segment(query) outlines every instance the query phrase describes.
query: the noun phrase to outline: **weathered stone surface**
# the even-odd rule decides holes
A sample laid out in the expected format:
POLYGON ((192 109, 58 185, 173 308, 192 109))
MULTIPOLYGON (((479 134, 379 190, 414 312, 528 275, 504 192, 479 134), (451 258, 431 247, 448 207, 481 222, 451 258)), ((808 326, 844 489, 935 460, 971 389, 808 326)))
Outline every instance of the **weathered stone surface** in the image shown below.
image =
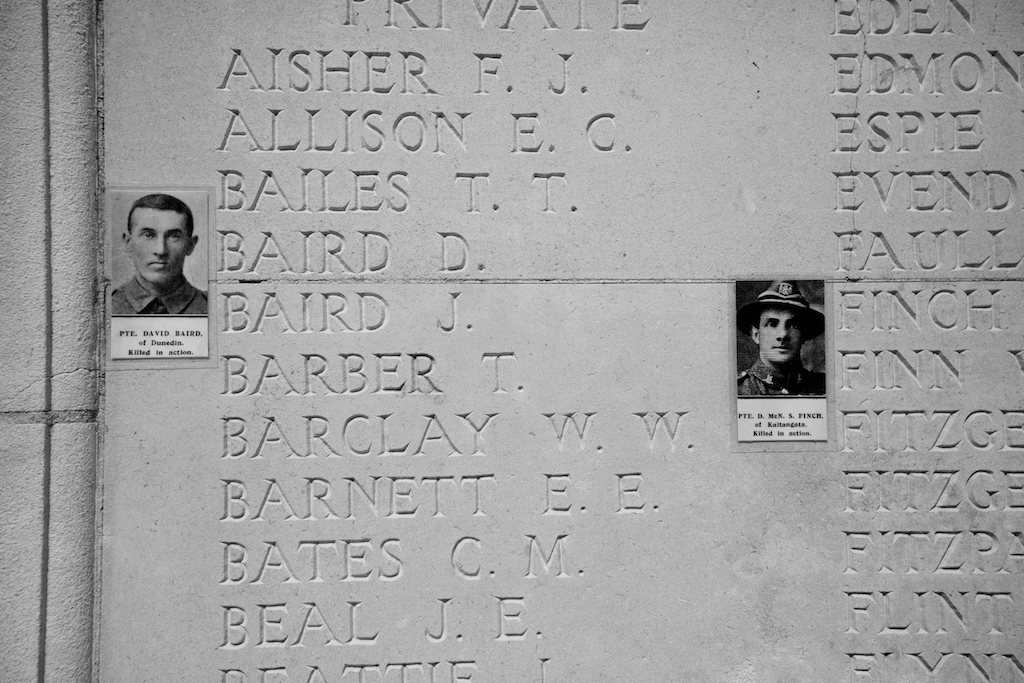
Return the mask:
POLYGON ((11 681, 87 681, 92 677, 93 568, 97 406, 96 301, 98 162, 94 47, 95 5, 74 0, 58 0, 42 3, 3 3, 0 7, 0 32, 5 47, 0 58, 4 121, 0 129, 2 199, 0 203, 0 265, 4 289, 0 304, 4 324, 0 339, 5 377, 0 394, 0 547, 2 574, 4 645, 0 650, 0 668, 11 681))
POLYGON ((5 522, 0 528, 0 573, 3 577, 0 587, 6 597, 0 608, 0 615, 7 626, 8 644, 0 654, 4 669, 12 680, 35 680, 39 659, 40 609, 43 579, 40 570, 43 559, 43 513, 45 492, 42 453, 44 449, 44 428, 39 425, 4 425, 0 433, 0 446, 4 475, 0 480, 0 515, 5 522))
POLYGON ((48 586, 46 634, 47 646, 46 681, 88 681, 92 674, 92 605, 95 554, 91 545, 82 541, 92 537, 95 514, 95 426, 90 423, 78 424, 57 424, 52 427, 52 451, 49 500, 48 575, 51 579, 48 586))
POLYGON ((6 94, 4 103, 12 124, 0 129, 0 142, 9 161, 0 165, 0 180, 5 188, 4 199, 0 204, 0 272, 4 273, 5 287, 12 295, 4 298, 3 309, 6 331, 0 338, 4 358, 19 358, 19 363, 6 364, 7 376, 0 391, 1 409, 43 409, 45 349, 46 266, 43 233, 47 203, 44 134, 45 125, 44 96, 40 88, 43 67, 42 26, 39 10, 18 9, 5 3, 1 15, 9 48, 0 59, 0 86, 6 94))
MULTIPOLYGON (((1019 584, 1024 565, 1024 467, 1021 191, 1024 11, 1013 1, 791 2, 703 5, 624 0, 449 2, 369 0, 295 6, 265 2, 195 6, 104 4, 105 179, 167 194, 205 187, 214 192, 208 360, 105 360, 100 680, 331 681, 557 681, 641 677, 708 681, 765 680, 1013 681, 1023 675, 1019 584), (757 365, 767 430, 816 419, 814 438, 738 440, 740 373, 757 365), (736 324, 741 298, 771 291, 745 330, 736 324), (803 390, 802 371, 825 372, 825 395, 803 390), (805 415, 790 414, 802 393, 816 394, 805 415), (794 282, 814 292, 803 304, 794 282)), ((108 225, 108 265, 121 247, 108 225)))

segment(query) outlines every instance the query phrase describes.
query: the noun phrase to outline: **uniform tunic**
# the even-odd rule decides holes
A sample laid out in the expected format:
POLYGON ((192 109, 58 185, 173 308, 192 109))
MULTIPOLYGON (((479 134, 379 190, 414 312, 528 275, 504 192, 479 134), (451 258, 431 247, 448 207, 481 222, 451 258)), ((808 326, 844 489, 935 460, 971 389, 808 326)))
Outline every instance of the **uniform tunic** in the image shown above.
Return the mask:
POLYGON ((817 395, 824 396, 826 392, 825 373, 810 372, 799 365, 790 372, 782 373, 772 370, 759 359, 752 367, 739 374, 737 396, 807 395, 817 395))
POLYGON ((192 285, 183 277, 180 285, 167 295, 159 297, 150 292, 138 280, 136 276, 115 289, 111 297, 113 315, 206 315, 208 311, 207 295, 192 285))

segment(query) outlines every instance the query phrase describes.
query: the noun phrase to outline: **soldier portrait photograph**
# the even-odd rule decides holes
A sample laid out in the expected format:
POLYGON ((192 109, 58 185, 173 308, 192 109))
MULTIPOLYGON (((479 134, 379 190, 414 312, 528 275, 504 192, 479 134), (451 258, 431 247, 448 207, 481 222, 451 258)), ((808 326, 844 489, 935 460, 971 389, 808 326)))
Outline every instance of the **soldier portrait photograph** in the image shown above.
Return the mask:
POLYGON ((113 210, 111 234, 112 248, 112 279, 114 286, 111 296, 111 315, 147 316, 154 315, 187 316, 208 314, 205 230, 205 194, 192 198, 197 211, 176 194, 160 192, 135 193, 136 197, 126 197, 126 192, 118 192, 113 210), (196 213, 203 218, 202 230, 197 228, 196 213))
POLYGON ((823 313, 824 283, 819 280, 777 280, 773 281, 741 281, 736 283, 737 370, 737 396, 779 397, 792 396, 826 396, 825 354, 823 335, 825 328, 825 317, 823 313))

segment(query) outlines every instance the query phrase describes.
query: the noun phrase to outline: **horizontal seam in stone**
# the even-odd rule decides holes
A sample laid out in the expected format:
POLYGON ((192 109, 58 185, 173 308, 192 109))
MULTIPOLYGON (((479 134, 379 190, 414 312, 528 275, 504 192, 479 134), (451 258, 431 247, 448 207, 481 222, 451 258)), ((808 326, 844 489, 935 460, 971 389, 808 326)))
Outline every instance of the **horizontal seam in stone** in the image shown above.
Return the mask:
POLYGON ((0 411, 0 425, 7 424, 44 424, 89 423, 96 422, 97 410, 60 410, 52 411, 40 410, 38 411, 0 411))
MULTIPOLYGON (((366 277, 356 277, 339 279, 325 278, 296 278, 276 277, 215 280, 217 286, 272 285, 342 285, 346 284, 371 285, 544 285, 699 285, 730 284, 737 281, 752 281, 772 279, 767 276, 741 276, 732 278, 584 278, 580 277, 520 278, 413 278, 389 279, 366 277)), ((1006 277, 971 277, 967 275, 942 279, 905 276, 886 278, 852 277, 846 278, 816 277, 812 274, 798 279, 822 281, 833 284, 884 284, 903 283, 940 284, 963 283, 971 284, 1016 283, 1024 282, 1024 278, 1018 275, 1006 277)))

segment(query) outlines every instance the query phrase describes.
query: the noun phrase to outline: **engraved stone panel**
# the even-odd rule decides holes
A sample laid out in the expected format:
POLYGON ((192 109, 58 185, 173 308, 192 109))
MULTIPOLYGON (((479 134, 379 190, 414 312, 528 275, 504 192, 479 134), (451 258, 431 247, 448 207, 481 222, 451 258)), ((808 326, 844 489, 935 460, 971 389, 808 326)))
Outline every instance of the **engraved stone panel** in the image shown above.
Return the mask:
MULTIPOLYGON (((109 193, 185 187, 212 193, 209 222, 208 358, 119 358, 107 337, 98 675, 104 681, 481 683, 660 678, 709 681, 1016 681, 1024 679, 1020 578, 1024 565, 1024 346, 1022 342, 1024 7, 1012 0, 844 0, 697 4, 648 0, 343 0, 303 4, 266 1, 192 5, 104 3, 104 164, 109 193)), ((143 304, 174 302, 188 245, 163 243, 164 256, 132 260, 143 304)), ((151 235, 175 237, 181 211, 161 207, 151 235)))

